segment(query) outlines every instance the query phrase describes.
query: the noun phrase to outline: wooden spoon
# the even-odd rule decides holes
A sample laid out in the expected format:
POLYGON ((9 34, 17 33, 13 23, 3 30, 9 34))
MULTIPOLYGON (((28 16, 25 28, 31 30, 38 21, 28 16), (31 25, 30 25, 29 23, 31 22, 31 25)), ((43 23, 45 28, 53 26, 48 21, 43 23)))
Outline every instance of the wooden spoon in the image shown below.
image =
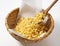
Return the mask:
POLYGON ((45 10, 44 11, 45 14, 47 15, 48 12, 54 5, 58 0, 54 0, 52 4, 45 10))
POLYGON ((49 18, 48 12, 54 5, 58 0, 54 0, 53 2, 46 10, 42 11, 45 15, 46 16, 43 21, 44 22, 37 22, 42 25, 46 25, 47 22, 49 18))

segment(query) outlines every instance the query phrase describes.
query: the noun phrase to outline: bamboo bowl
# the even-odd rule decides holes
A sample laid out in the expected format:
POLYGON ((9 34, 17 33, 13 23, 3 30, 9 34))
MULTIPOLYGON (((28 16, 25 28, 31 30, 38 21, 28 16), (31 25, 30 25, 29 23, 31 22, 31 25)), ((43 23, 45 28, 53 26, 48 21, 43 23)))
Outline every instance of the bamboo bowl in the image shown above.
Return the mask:
POLYGON ((49 13, 47 14, 51 17, 50 18, 47 25, 49 28, 49 29, 46 34, 47 35, 45 35, 39 39, 37 40, 32 41, 30 40, 25 39, 9 31, 8 29, 13 29, 17 22, 17 20, 16 19, 19 12, 19 8, 17 8, 15 9, 7 15, 5 23, 6 27, 8 31, 13 37, 19 41, 23 41, 21 40, 26 41, 32 42, 36 41, 40 41, 44 39, 48 36, 49 36, 52 31, 53 31, 54 25, 54 21, 52 17, 49 13))

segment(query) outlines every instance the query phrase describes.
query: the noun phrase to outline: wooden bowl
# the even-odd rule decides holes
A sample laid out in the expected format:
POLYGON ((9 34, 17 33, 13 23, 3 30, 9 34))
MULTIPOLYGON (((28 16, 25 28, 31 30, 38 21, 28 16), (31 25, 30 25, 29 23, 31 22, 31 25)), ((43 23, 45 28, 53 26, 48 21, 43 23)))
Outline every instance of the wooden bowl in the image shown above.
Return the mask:
POLYGON ((5 23, 6 27, 8 31, 13 37, 19 41, 30 41, 28 42, 40 41, 44 39, 48 36, 49 36, 52 31, 53 31, 54 25, 54 21, 52 17, 48 12, 48 14, 50 17, 47 23, 49 24, 45 25, 49 27, 49 29, 46 34, 47 35, 45 35, 39 39, 37 40, 33 40, 35 41, 28 40, 16 35, 16 34, 13 33, 8 30, 9 29, 13 29, 15 26, 17 22, 17 16, 19 12, 19 8, 17 8, 15 9, 7 15, 5 23))

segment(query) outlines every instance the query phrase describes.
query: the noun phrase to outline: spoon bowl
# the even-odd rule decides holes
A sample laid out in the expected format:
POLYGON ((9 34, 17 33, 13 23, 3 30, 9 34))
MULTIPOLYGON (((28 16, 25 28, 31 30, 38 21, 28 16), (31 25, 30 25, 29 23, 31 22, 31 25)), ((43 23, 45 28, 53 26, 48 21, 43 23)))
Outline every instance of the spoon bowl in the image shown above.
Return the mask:
MULTIPOLYGON (((25 37, 14 31, 14 27, 16 26, 17 20, 18 22, 17 16, 20 12, 19 13, 19 8, 14 9, 13 11, 9 13, 6 19, 6 20, 5 24, 7 29, 10 34, 12 33, 16 35, 17 37, 18 35, 17 39, 18 38, 20 37, 25 39, 28 40, 32 40, 30 39, 26 39, 25 37), (14 18, 14 19, 13 20, 13 18, 14 18)), ((47 28, 48 26, 48 31, 45 33, 43 33, 39 36, 40 37, 34 40, 31 41, 42 40, 48 36, 52 31, 54 27, 54 21, 51 15, 48 13, 49 18, 46 24, 47 28)))

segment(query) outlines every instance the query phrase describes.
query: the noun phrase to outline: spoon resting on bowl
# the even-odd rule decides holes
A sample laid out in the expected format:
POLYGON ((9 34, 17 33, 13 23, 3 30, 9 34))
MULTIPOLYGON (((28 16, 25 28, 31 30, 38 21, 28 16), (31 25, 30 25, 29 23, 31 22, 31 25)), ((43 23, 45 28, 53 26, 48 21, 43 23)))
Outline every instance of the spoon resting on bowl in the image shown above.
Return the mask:
POLYGON ((49 19, 48 12, 54 5, 58 0, 54 0, 54 1, 47 9, 42 11, 45 15, 45 17, 43 21, 41 22, 37 22, 40 23, 43 25, 46 25, 46 23, 48 20, 49 19))
MULTIPOLYGON (((48 19, 49 19, 48 12, 51 8, 58 0, 56 0, 46 9, 48 10, 44 10, 43 13, 44 13, 46 17, 44 19, 42 23, 42 25, 45 25, 48 19)), ((27 38, 23 36, 23 35, 18 33, 12 29, 10 28, 11 29, 7 29, 11 32, 12 32, 17 35, 23 38, 26 38, 27 40, 27 38)), ((43 37, 44 34, 45 35, 45 34, 44 32, 43 35, 39 35, 41 36, 39 37, 43 37)), ((34 40, 40 39, 38 38, 34 40)), ((39 21, 38 23, 40 23, 39 21)), ((31 40, 30 38, 29 40, 31 40)), ((14 14, 15 14, 15 13, 14 12, 14 14)), ((10 22, 10 24, 11 24, 11 23, 10 22)))

